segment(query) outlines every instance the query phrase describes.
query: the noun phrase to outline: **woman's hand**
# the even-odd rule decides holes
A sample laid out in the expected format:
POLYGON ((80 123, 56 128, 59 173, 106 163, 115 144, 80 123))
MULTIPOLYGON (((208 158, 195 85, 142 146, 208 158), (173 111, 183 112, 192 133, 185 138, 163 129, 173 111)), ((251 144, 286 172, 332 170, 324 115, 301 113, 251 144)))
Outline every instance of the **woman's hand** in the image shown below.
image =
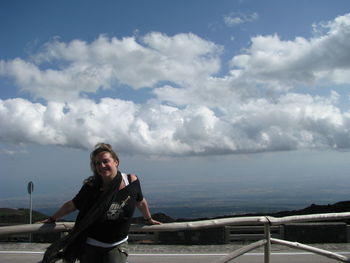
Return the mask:
POLYGON ((158 225, 162 224, 162 223, 156 220, 155 220, 151 217, 147 219, 145 219, 145 222, 150 225, 158 225))
POLYGON ((150 225, 158 225, 162 223, 158 221, 153 219, 149 210, 148 204, 145 198, 144 199, 136 204, 137 207, 141 212, 143 216, 146 223, 150 225))
POLYGON ((36 222, 37 223, 55 223, 56 221, 57 220, 52 217, 49 217, 49 218, 36 222))

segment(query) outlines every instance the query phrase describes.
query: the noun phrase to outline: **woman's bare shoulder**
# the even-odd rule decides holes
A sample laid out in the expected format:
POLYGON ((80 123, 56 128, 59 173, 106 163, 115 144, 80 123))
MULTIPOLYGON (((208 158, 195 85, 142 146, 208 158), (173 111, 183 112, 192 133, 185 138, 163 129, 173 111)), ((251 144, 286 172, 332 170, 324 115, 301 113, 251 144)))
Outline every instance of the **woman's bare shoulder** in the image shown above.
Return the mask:
POLYGON ((131 183, 132 182, 139 180, 138 179, 138 178, 136 174, 130 174, 131 183))

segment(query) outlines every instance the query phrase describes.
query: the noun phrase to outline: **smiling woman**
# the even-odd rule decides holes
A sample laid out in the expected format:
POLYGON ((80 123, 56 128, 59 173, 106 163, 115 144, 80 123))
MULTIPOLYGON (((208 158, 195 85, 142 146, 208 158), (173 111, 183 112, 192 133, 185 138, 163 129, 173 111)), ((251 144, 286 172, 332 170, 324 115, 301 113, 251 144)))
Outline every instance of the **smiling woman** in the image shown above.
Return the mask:
POLYGON ((54 262, 62 258, 69 262, 74 262, 78 257, 81 263, 121 263, 126 262, 128 233, 135 207, 139 209, 148 224, 159 224, 161 223, 153 219, 149 210, 147 201, 143 197, 140 183, 136 175, 126 175, 118 171, 119 159, 117 155, 109 144, 101 143, 96 145, 94 150, 90 156, 90 164, 94 175, 88 178, 79 192, 73 199, 67 202, 52 216, 41 222, 46 223, 52 223, 64 216, 76 210, 80 210, 73 231, 66 237, 52 244, 46 251, 43 259, 43 263, 49 263, 54 262))

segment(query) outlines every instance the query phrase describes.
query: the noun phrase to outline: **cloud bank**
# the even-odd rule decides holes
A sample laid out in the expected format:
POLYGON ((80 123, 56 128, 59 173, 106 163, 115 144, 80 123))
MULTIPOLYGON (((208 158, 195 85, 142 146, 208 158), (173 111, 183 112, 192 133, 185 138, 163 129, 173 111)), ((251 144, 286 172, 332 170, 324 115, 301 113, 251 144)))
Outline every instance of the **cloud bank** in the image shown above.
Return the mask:
POLYGON ((251 38, 251 44, 241 53, 224 62, 222 54, 224 47, 193 34, 180 34, 169 36, 155 31, 141 37, 130 36, 120 39, 102 35, 90 43, 78 39, 67 43, 56 39, 48 43, 39 51, 27 59, 0 60, 0 76, 12 79, 18 89, 30 95, 33 100, 22 98, 0 100, 0 141, 4 143, 29 143, 58 145, 81 148, 89 148, 97 142, 105 141, 114 145, 119 151, 134 154, 170 156, 183 155, 208 155, 319 148, 350 149, 350 112, 340 108, 337 85, 350 85, 350 13, 313 26, 316 32, 310 40, 298 36, 293 40, 284 41, 277 35, 256 36, 251 38), (137 92, 142 89, 149 89, 153 97, 142 104, 113 97, 95 98, 101 91, 118 90, 122 87, 133 89, 137 92), (326 87, 335 87, 328 94, 311 95, 326 87))

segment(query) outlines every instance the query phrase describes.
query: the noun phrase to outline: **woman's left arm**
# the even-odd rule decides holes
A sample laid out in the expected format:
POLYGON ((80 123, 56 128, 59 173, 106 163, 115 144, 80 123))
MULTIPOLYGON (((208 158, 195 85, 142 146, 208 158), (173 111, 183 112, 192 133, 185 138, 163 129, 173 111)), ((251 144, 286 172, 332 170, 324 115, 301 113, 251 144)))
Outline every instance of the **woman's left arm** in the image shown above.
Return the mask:
POLYGON ((145 220, 148 224, 155 225, 160 224, 162 223, 158 221, 153 219, 150 212, 148 204, 145 198, 144 199, 136 204, 137 208, 139 209, 143 216, 145 220))

